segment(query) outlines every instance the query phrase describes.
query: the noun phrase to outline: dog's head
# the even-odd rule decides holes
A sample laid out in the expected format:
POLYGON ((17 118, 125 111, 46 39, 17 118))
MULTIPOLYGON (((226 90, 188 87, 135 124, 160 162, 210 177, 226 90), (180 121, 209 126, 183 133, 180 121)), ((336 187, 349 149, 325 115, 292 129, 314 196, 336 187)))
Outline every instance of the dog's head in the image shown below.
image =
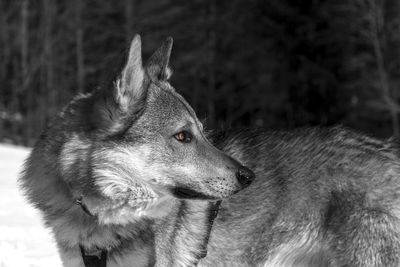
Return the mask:
MULTIPOLYGON (((132 208, 139 207, 143 215, 151 207, 163 205, 161 200, 171 197, 189 199, 219 199, 227 197, 248 186, 254 178, 253 172, 212 145, 205 136, 202 125, 191 107, 175 90, 168 81, 171 71, 168 65, 172 44, 172 38, 168 38, 164 43, 151 57, 146 64, 142 66, 141 39, 137 34, 132 41, 127 62, 115 84, 110 90, 100 90, 89 97, 90 108, 80 108, 86 112, 90 122, 91 141, 88 165, 91 179, 87 185, 80 184, 81 191, 90 192, 98 197, 86 205, 95 213, 101 213, 101 208, 96 203, 100 197, 110 200, 119 207, 122 203, 132 208)), ((71 158, 72 151, 88 136, 75 135, 72 142, 64 147, 65 158, 71 158)), ((63 167, 68 166, 69 162, 65 162, 63 167)))

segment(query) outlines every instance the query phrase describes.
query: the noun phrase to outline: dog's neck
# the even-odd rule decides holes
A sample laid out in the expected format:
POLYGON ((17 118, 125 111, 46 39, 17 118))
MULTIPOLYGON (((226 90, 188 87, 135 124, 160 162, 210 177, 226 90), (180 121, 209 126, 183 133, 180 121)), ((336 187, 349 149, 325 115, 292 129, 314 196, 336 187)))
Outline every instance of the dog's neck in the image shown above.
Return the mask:
POLYGON ((215 202, 194 200, 181 201, 177 214, 172 220, 160 222, 162 223, 158 226, 164 229, 156 237, 155 244, 157 244, 156 250, 157 258, 157 266, 196 266, 199 261, 207 255, 207 246, 213 222, 218 212, 220 201, 215 202))
POLYGON ((96 216, 88 214, 78 205, 74 205, 73 211, 64 214, 66 221, 56 227, 55 230, 56 235, 68 232, 77 234, 77 236, 70 236, 59 235, 57 239, 62 239, 70 243, 67 247, 73 247, 74 242, 77 247, 82 246, 89 250, 95 247, 108 250, 111 257, 114 252, 119 252, 123 250, 128 243, 133 250, 125 252, 136 254, 135 250, 147 251, 146 256, 141 253, 137 253, 141 262, 143 256, 148 257, 147 263, 155 261, 156 266, 196 266, 200 259, 206 256, 208 240, 213 221, 220 204, 216 202, 193 200, 185 200, 179 201, 177 200, 172 203, 173 207, 171 214, 162 218, 144 219, 139 219, 135 222, 124 225, 105 225, 99 224, 96 216), (65 231, 65 227, 76 228, 72 231, 65 231))

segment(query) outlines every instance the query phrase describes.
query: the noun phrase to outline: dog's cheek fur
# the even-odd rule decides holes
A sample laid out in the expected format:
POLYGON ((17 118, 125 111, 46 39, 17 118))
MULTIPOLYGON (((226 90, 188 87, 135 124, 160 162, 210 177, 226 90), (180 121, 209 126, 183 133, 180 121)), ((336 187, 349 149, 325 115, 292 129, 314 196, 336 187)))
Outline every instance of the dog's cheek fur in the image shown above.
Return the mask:
POLYGON ((97 216, 99 224, 105 225, 110 224, 126 225, 130 223, 134 223, 144 218, 160 218, 165 216, 169 213, 172 206, 170 203, 171 199, 165 196, 159 198, 143 201, 142 202, 134 201, 119 202, 107 201, 107 203, 102 202, 102 205, 99 205, 99 202, 95 200, 90 200, 86 203, 90 210, 97 216))
POLYGON ((92 174, 95 184, 100 191, 101 194, 112 199, 124 199, 130 194, 136 198, 144 199, 156 197, 154 193, 139 180, 138 177, 146 162, 141 158, 139 153, 134 152, 134 148, 117 148, 109 149, 105 148, 93 152, 91 159, 92 174))
POLYGON ((67 181, 73 177, 76 178, 85 174, 83 173, 76 173, 77 169, 81 169, 81 172, 86 171, 87 168, 73 168, 78 164, 83 164, 87 163, 88 156, 90 148, 90 143, 86 141, 81 139, 77 134, 73 134, 70 140, 63 145, 59 158, 59 168, 62 175, 67 181))
POLYGON ((155 168, 148 168, 146 161, 146 151, 139 147, 134 148, 130 147, 120 147, 116 150, 114 146, 113 149, 101 149, 93 152, 91 159, 92 172, 94 183, 97 189, 107 202, 101 205, 95 200, 87 203, 89 209, 99 217, 99 221, 104 224, 116 223, 119 224, 125 224, 133 221, 141 217, 161 217, 167 215, 169 211, 168 207, 171 197, 163 195, 159 192, 156 193, 146 179, 149 177, 155 177, 159 178, 155 168))

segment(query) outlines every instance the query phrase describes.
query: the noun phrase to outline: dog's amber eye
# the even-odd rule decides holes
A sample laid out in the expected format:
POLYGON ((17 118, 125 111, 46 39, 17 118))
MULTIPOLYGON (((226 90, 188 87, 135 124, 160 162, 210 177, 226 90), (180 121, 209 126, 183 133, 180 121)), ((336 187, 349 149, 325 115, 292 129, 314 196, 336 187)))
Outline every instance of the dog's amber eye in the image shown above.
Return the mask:
POLYGON ((189 132, 185 131, 181 131, 183 132, 180 132, 174 135, 175 139, 181 142, 188 143, 192 140, 192 136, 189 132))

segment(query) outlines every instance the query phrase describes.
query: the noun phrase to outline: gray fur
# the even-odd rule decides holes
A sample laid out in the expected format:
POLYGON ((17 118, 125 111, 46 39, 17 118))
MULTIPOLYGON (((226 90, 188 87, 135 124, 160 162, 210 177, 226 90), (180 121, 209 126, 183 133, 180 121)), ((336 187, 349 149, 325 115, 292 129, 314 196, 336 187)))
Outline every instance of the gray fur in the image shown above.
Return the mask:
POLYGON ((267 132, 260 130, 245 130, 212 137, 214 146, 206 139, 202 126, 191 107, 168 82, 168 63, 173 39, 168 39, 143 67, 141 62, 140 37, 136 36, 132 43, 127 64, 113 88, 100 90, 74 98, 43 133, 26 162, 26 167, 20 181, 27 198, 42 212, 46 224, 54 233, 64 266, 83 267, 79 244, 89 251, 96 248, 105 249, 109 252, 108 266, 300 266, 400 266, 399 196, 399 154, 396 145, 390 141, 380 141, 342 128, 324 129, 305 129, 292 132, 267 132), (237 179, 238 170, 244 165, 252 169, 258 178, 246 189, 237 179), (191 131, 195 141, 184 145, 175 139, 173 135, 183 130, 191 131), (219 199, 223 199, 218 216, 213 225, 210 219, 216 208, 215 202, 219 199), (93 216, 88 215, 75 201, 79 198, 93 216), (182 195, 182 188, 191 190, 189 195, 182 195))
POLYGON ((400 266, 400 241, 399 222, 400 166, 396 144, 389 141, 380 141, 342 128, 324 129, 302 129, 291 133, 257 131, 253 130, 237 132, 224 137, 218 146, 241 162, 254 170, 257 176, 252 185, 222 203, 219 215, 214 224, 208 247, 208 256, 201 263, 207 266, 400 266))

